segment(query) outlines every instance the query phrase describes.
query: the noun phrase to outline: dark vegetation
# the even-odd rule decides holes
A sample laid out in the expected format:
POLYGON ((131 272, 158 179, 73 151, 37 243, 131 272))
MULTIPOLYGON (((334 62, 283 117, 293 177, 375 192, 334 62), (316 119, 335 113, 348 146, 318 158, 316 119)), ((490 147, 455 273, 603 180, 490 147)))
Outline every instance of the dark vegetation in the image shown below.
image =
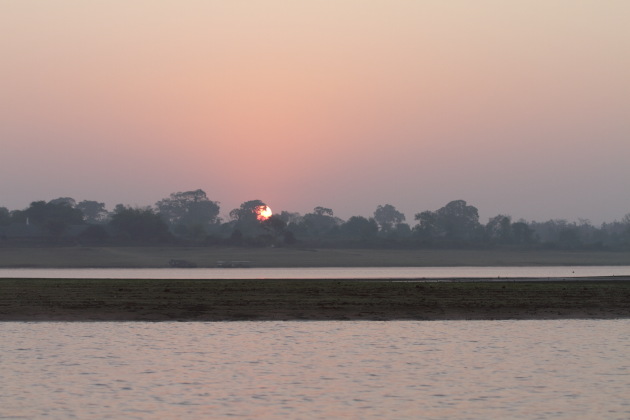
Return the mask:
POLYGON ((35 201, 27 209, 10 211, 0 206, 0 246, 8 247, 37 246, 144 246, 148 245, 189 246, 348 248, 435 249, 495 249, 623 251, 630 250, 630 213, 618 221, 593 226, 589 221, 569 222, 565 220, 551 220, 542 222, 515 220, 506 215, 493 216, 485 224, 479 221, 478 209, 462 200, 455 200, 436 210, 426 210, 415 214, 413 223, 407 223, 405 216, 390 204, 380 205, 374 210, 373 217, 353 216, 345 221, 335 216, 331 208, 317 207, 311 212, 303 215, 286 211, 280 212, 263 221, 259 220, 256 209, 266 204, 259 200, 248 201, 229 212, 229 221, 219 218, 220 207, 218 202, 210 200, 204 191, 200 190, 177 192, 159 201, 154 206, 140 208, 119 204, 111 211, 106 210, 104 203, 86 200, 77 203, 73 198, 64 197, 49 201, 35 201))

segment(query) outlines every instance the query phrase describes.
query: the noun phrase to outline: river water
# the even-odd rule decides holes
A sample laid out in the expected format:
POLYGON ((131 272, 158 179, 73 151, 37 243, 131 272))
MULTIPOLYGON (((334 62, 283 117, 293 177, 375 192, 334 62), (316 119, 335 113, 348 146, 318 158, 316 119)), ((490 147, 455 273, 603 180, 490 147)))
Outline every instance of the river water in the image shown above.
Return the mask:
POLYGON ((507 278, 526 277, 531 278, 570 277, 619 276, 630 276, 630 266, 528 266, 524 267, 347 267, 343 268, 329 267, 307 268, 209 268, 187 269, 156 268, 150 269, 121 269, 117 268, 101 269, 28 269, 24 268, 0 269, 0 278, 150 278, 161 279, 165 278, 178 279, 327 279, 385 279, 389 278, 404 279, 443 278, 507 278))
POLYGON ((87 418, 166 419, 182 418, 401 419, 453 419, 630 419, 630 320, 556 320, 552 321, 313 322, 126 323, 0 323, 0 418, 56 419, 87 418))

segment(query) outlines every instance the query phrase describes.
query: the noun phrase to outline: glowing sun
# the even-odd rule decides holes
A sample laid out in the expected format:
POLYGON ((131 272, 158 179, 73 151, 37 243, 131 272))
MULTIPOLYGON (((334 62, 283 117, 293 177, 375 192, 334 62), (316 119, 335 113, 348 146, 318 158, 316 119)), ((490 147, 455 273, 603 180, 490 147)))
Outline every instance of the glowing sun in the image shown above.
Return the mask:
POLYGON ((258 206, 255 210, 255 212, 259 221, 263 221, 269 219, 272 215, 272 211, 269 206, 264 205, 266 206, 258 206))

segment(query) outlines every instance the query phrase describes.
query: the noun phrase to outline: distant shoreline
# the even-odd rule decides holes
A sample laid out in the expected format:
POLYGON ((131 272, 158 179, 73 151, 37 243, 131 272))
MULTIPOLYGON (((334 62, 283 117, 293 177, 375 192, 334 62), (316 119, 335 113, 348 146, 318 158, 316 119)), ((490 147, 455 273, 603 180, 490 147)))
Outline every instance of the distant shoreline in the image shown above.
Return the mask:
POLYGON ((327 248, 318 249, 290 248, 161 247, 75 247, 20 248, 0 246, 0 268, 167 268, 173 259, 201 268, 217 267, 222 262, 246 262, 247 266, 254 268, 291 267, 442 267, 467 266, 473 267, 490 266, 581 266, 630 265, 630 252, 497 249, 373 249, 327 248))
POLYGON ((630 277, 613 278, 555 279, 543 281, 528 279, 439 279, 418 281, 400 280, 280 280, 185 280, 163 279, 0 279, 0 321, 161 321, 324 320, 490 320, 513 319, 607 319, 630 318, 630 277))

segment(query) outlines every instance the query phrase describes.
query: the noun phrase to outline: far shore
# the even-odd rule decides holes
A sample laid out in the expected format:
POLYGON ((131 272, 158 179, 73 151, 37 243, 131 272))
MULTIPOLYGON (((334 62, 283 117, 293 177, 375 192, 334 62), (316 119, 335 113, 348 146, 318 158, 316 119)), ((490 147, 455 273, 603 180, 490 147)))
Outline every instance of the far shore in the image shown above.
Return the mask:
POLYGON ((426 279, 419 281, 323 279, 317 280, 196 280, 172 279, 0 279, 0 321, 179 321, 362 320, 448 320, 611 319, 630 318, 630 276, 610 278, 555 279, 544 281, 480 279, 426 279))
POLYGON ((170 260, 178 260, 190 265, 202 268, 216 267, 223 262, 239 261, 252 268, 287 267, 376 267, 495 266, 549 266, 630 265, 630 252, 493 249, 355 249, 333 248, 316 249, 295 247, 286 248, 168 247, 50 247, 32 248, 0 247, 0 268, 168 268, 170 260))

